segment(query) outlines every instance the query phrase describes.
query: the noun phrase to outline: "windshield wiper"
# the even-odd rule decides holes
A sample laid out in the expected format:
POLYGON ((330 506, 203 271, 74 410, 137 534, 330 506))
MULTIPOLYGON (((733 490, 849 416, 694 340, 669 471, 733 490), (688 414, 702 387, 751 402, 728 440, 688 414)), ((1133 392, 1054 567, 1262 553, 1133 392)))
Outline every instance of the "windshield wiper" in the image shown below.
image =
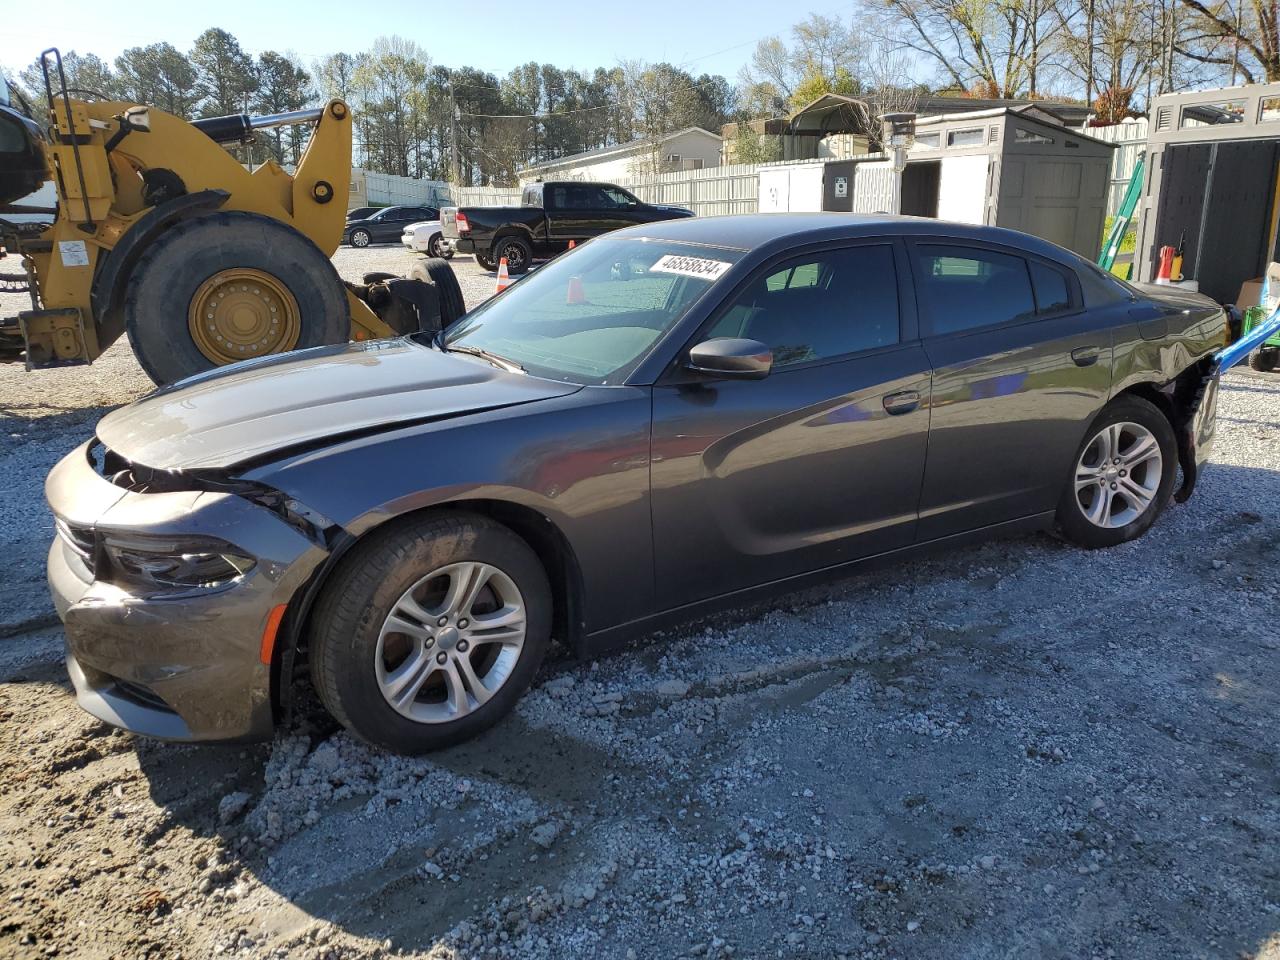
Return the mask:
POLYGON ((473 345, 463 344, 448 345, 442 337, 439 342, 440 348, 446 352, 456 352, 475 356, 487 361, 496 366, 509 372, 527 373, 526 369, 514 361, 473 345))

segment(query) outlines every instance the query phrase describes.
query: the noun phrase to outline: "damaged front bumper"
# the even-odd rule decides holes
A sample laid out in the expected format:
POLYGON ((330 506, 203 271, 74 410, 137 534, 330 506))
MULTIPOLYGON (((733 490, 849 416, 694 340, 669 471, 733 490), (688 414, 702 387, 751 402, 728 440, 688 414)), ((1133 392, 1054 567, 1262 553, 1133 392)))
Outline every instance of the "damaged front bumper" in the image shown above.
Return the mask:
MULTIPOLYGON (((269 736, 274 727, 272 650, 263 648, 264 634, 275 610, 288 603, 328 551, 267 508, 235 493, 173 489, 162 492, 141 492, 121 487, 99 473, 88 443, 65 457, 50 474, 45 489, 59 528, 48 557, 48 579, 55 606, 65 625, 68 668, 80 706, 101 720, 144 735, 186 741, 254 739, 269 736), (175 546, 172 557, 184 557, 182 544, 195 541, 225 544, 253 562, 242 573, 211 585, 156 583, 122 566, 111 545, 122 541, 175 546)), ((164 566, 165 554, 147 554, 164 566)))

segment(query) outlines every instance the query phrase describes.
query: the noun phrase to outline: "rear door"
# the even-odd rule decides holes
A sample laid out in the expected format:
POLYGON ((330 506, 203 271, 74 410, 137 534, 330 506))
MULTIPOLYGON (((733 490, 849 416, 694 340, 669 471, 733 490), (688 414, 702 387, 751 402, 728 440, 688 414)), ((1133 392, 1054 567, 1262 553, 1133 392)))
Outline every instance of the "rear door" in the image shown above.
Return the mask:
POLYGON ((630 224, 635 221, 626 210, 597 183, 556 183, 544 189, 544 205, 547 201, 547 195, 551 194, 551 205, 548 209, 549 234, 553 239, 582 241, 630 224))
POLYGON ((663 607, 670 608, 911 544, 928 437, 929 366, 917 337, 904 246, 885 240, 815 250, 773 261, 743 283, 692 342, 719 337, 745 337, 765 342, 774 352, 774 368, 765 380, 709 381, 679 369, 655 386, 651 470, 657 585, 663 607))
POLYGON ((933 367, 929 451, 920 503, 919 539, 923 541, 1052 510, 1069 479, 1071 460, 1087 426, 1106 401, 1111 384, 1113 316, 1107 310, 1085 311, 1075 272, 1060 265, 996 245, 938 239, 909 242, 924 346, 933 367))

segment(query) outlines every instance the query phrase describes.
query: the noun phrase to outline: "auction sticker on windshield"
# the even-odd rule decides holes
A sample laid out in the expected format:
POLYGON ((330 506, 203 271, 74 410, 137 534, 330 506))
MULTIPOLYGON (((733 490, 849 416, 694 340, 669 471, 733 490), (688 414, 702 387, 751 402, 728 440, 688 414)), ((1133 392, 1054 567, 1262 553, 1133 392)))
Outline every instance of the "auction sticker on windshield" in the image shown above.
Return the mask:
POLYGON ((699 278, 713 281, 718 278, 731 267, 732 263, 723 261, 680 255, 667 254, 658 259, 650 269, 650 272, 675 274, 699 278))

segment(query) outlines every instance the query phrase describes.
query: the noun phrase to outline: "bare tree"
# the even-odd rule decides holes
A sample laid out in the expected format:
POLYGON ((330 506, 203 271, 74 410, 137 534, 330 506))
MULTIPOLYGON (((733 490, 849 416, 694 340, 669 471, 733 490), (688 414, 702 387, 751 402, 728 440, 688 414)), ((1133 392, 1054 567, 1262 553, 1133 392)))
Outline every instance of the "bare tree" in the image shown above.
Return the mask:
POLYGON ((1175 41, 1178 54, 1200 63, 1218 65, 1230 65, 1233 79, 1237 70, 1247 83, 1280 81, 1280 5, 1274 0, 1181 0, 1189 12, 1192 31, 1175 41))

